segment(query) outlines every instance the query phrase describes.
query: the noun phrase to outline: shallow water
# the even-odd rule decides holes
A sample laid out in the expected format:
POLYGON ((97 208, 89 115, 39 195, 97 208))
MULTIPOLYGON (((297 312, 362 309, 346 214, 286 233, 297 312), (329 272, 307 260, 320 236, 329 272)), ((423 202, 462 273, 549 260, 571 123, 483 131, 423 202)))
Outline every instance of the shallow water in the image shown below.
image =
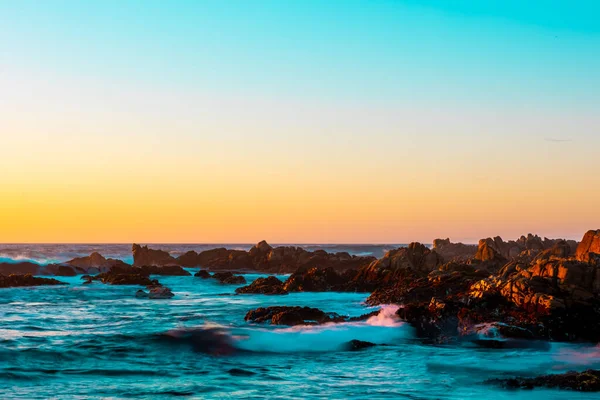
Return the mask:
MULTIPOLYGON (((504 376, 540 374, 600 366, 600 350, 591 346, 552 344, 549 350, 485 350, 466 345, 434 346, 420 344, 410 327, 390 318, 358 323, 319 327, 291 328, 258 326, 245 323, 243 319, 248 310, 265 305, 305 305, 353 316, 371 311, 362 305, 366 294, 330 293, 299 293, 286 296, 233 295, 235 287, 189 276, 185 277, 159 277, 162 283, 172 288, 176 296, 170 300, 135 299, 136 286, 83 285, 78 277, 62 279, 71 284, 64 287, 13 288, 0 290, 0 398, 165 398, 177 396, 196 398, 294 398, 303 397, 326 398, 386 398, 437 399, 526 398, 563 399, 566 393, 553 390, 507 391, 481 384, 485 379, 504 376), (186 345, 155 340, 159 334, 175 329, 201 326, 208 322, 224 326, 242 351, 229 356, 213 356, 198 352, 186 345), (355 352, 344 351, 339 347, 351 339, 367 340, 386 345, 355 352)), ((568 393, 569 398, 594 398, 589 395, 568 393)), ((260 275, 246 275, 249 282, 260 275)))

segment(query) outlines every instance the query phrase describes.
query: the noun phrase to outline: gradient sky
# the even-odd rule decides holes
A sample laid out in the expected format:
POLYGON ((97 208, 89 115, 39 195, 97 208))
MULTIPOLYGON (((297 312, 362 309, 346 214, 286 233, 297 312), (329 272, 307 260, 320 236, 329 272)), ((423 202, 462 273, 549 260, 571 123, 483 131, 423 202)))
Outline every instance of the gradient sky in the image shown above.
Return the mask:
POLYGON ((586 230, 600 227, 600 3, 596 1, 509 0, 337 1, 20 1, 0 0, 0 242, 255 242, 263 238, 273 243, 342 242, 396 243, 445 237, 471 242, 500 233, 506 240, 531 231, 540 235, 580 238, 586 230))

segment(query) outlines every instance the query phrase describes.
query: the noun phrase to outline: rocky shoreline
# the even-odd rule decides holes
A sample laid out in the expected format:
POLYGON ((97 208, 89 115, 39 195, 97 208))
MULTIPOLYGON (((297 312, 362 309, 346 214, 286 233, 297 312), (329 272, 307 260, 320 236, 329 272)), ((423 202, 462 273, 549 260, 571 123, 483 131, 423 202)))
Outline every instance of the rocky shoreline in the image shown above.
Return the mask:
MULTIPOLYGON (((500 237, 481 239, 477 245, 454 244, 447 239, 437 239, 431 248, 419 243, 389 251, 381 258, 352 256, 347 253, 312 252, 293 246, 273 247, 263 241, 246 251, 219 248, 198 253, 190 251, 174 259, 168 252, 134 244, 132 250, 134 261, 132 265, 94 253, 62 263, 42 266, 31 263, 0 264, 0 287, 51 285, 63 284, 56 279, 40 278, 32 275, 74 276, 82 274, 87 283, 98 282, 115 285, 142 285, 148 288, 150 292, 138 291, 137 298, 168 299, 175 295, 167 288, 162 286, 153 276, 191 276, 185 268, 201 268, 192 279, 214 279, 222 284, 239 285, 235 290, 238 295, 257 294, 276 296, 297 292, 369 292, 366 304, 372 306, 391 304, 399 306, 396 316, 414 327, 420 340, 431 343, 450 343, 468 338, 481 345, 492 347, 506 346, 505 340, 533 341, 600 342, 600 229, 586 232, 580 242, 542 238, 532 235, 523 236, 517 240, 505 242, 500 237), (275 276, 260 277, 244 287, 246 281, 242 273, 289 273, 284 281, 275 276), (476 340, 487 335, 491 329, 500 340, 476 340)), ((250 322, 280 325, 310 325, 361 320, 292 305, 261 308, 249 311, 245 319, 250 322)), ((523 379, 506 383, 521 387, 536 386, 536 382, 523 379)))

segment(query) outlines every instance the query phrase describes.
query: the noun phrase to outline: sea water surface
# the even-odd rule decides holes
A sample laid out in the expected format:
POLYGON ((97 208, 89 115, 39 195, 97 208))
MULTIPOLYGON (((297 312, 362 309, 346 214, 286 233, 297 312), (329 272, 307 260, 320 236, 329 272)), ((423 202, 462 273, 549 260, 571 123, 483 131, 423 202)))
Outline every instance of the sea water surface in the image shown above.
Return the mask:
MULTIPOLYGON (((140 286, 83 285, 79 277, 58 278, 69 286, 0 289, 0 398, 49 399, 200 398, 314 398, 501 399, 592 399, 600 396, 554 390, 510 391, 483 384, 486 379, 519 375, 528 376, 600 367, 600 348, 593 345, 553 343, 531 349, 507 350, 478 348, 468 343, 448 345, 426 345, 417 339, 411 327, 395 319, 391 307, 379 317, 364 322, 310 327, 275 327, 250 324, 244 321, 245 313, 254 308, 273 305, 302 305, 355 317, 373 310, 363 304, 367 294, 343 293, 296 293, 285 296, 235 295, 236 285, 224 285, 192 276, 178 277, 156 277, 173 290, 175 297, 169 300, 136 299, 135 294, 140 286), (164 334, 211 328, 219 327, 237 350, 230 354, 211 355, 200 352, 184 338, 164 334), (346 351, 343 345, 353 338, 373 342, 381 345, 355 352, 346 351)), ((261 275, 248 273, 245 278, 250 282, 261 275)))

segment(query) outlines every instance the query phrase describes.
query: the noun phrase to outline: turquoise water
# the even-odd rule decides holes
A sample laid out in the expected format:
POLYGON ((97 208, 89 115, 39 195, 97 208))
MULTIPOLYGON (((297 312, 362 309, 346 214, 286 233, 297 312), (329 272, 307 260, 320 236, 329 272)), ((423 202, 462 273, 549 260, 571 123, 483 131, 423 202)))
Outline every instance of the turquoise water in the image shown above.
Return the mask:
MULTIPOLYGON (((366 322, 330 326, 294 328, 257 326, 246 323, 243 318, 247 311, 260 306, 277 305, 306 305, 355 317, 371 310, 363 306, 366 294, 330 293, 297 293, 286 296, 234 295, 235 286, 222 285, 214 281, 188 277, 157 277, 174 291, 175 297, 170 300, 135 299, 136 286, 83 285, 78 277, 64 278, 71 285, 63 287, 12 288, 0 290, 0 398, 44 399, 49 398, 169 398, 179 396, 192 398, 346 398, 475 399, 488 398, 509 399, 583 399, 596 398, 589 395, 548 390, 522 391, 507 391, 481 384, 487 378, 580 370, 600 366, 600 350, 592 345, 552 344, 548 350, 485 350, 466 344, 442 346, 425 345, 415 339, 413 330, 390 315, 366 322), (165 332, 185 328, 203 328, 208 324, 222 326, 238 351, 229 355, 215 356, 196 351, 184 341, 167 342, 156 339, 165 332), (342 345, 350 339, 366 340, 386 345, 355 352, 343 351, 342 345)), ((245 275, 249 282, 260 275, 245 275)))

